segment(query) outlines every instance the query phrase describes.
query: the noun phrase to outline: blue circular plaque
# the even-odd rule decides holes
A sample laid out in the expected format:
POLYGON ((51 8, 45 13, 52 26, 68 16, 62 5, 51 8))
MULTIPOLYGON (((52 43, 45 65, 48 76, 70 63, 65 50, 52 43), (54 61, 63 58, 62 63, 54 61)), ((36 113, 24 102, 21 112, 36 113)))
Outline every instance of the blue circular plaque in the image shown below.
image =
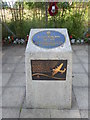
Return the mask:
POLYGON ((35 34, 32 39, 33 43, 38 46, 44 48, 49 48, 47 49, 51 48, 54 48, 60 46, 65 43, 65 39, 64 35, 59 32, 51 30, 44 30, 46 31, 42 31, 35 34))

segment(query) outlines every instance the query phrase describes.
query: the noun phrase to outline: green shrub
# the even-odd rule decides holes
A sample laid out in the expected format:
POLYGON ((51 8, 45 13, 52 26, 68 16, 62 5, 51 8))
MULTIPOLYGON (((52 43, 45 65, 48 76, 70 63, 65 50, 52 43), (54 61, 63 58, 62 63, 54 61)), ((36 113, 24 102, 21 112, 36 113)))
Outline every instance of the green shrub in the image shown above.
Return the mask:
MULTIPOLYGON (((73 11, 75 12, 70 11, 70 13, 67 9, 67 12, 63 14, 63 15, 62 17, 62 13, 59 11, 57 15, 54 17, 50 17, 48 14, 49 20, 48 18, 47 28, 67 28, 70 36, 71 34, 73 37, 74 38, 79 39, 77 38, 82 38, 83 36, 83 34, 85 30, 86 29, 84 25, 85 21, 85 18, 83 14, 79 11, 80 12, 77 12, 73 11)), ((27 17, 22 19, 21 21, 19 20, 14 21, 12 20, 7 23, 8 26, 12 31, 13 32, 15 33, 17 37, 21 38, 25 38, 27 35, 28 34, 29 34, 31 28, 45 28, 46 26, 46 21, 45 23, 46 18, 44 14, 43 17, 41 19, 33 17, 35 16, 33 14, 32 17, 33 15, 32 19, 28 18, 27 17)), ((3 30, 2 28, 3 32, 3 37, 5 37, 11 34, 7 32, 3 26, 2 25, 3 30)))
POLYGON ((84 23, 84 19, 82 15, 83 14, 77 13, 74 14, 66 17, 63 17, 59 20, 55 21, 58 23, 56 23, 56 27, 63 28, 67 28, 70 35, 74 36, 72 37, 77 39, 79 38, 82 38, 83 36, 83 35, 85 28, 84 23))

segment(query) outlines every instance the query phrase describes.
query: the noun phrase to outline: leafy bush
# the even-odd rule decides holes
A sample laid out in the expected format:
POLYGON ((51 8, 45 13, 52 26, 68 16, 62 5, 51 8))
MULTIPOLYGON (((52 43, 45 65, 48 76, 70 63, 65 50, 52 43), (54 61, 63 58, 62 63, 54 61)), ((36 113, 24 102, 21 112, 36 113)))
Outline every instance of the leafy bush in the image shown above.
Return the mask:
POLYGON ((68 30, 70 35, 71 35, 75 38, 77 39, 78 38, 82 38, 84 31, 85 28, 84 23, 84 19, 82 15, 83 14, 77 13, 74 14, 69 16, 65 19, 61 21, 61 27, 69 29, 68 30))
MULTIPOLYGON (((71 34, 73 37, 74 38, 79 39, 77 38, 82 38, 83 36, 83 34, 86 29, 84 25, 86 20, 85 19, 86 15, 85 11, 81 12, 79 9, 79 12, 72 11, 72 10, 69 5, 69 4, 64 3, 64 4, 60 2, 58 5, 62 10, 58 12, 58 13, 55 17, 51 17, 49 14, 48 17, 47 28, 67 28, 70 36, 71 34), (64 7, 64 11, 63 9, 64 7)), ((14 21, 12 20, 7 23, 8 27, 13 31, 11 32, 14 32, 18 38, 25 38, 29 33, 31 28, 46 28, 46 24, 45 19, 46 21, 45 10, 45 3, 35 3, 37 4, 31 3, 30 2, 25 4, 27 9, 27 5, 28 5, 28 9, 32 10, 31 11, 29 15, 29 18, 27 12, 23 14, 25 14, 22 20, 21 21, 17 19, 18 20, 14 21), (43 11, 43 15, 40 16, 42 16, 41 18, 37 17, 38 15, 37 16, 34 10, 35 7, 39 8, 39 10, 43 11)), ((7 32, 3 26, 2 25, 3 31, 3 37, 5 37, 11 34, 7 32)))
MULTIPOLYGON (((59 19, 61 20, 56 20, 55 25, 56 28, 67 28, 70 36, 71 34, 73 37, 74 38, 79 39, 77 38, 82 38, 83 36, 83 34, 85 30, 84 21, 85 21, 83 16, 81 15, 83 14, 77 13, 70 15, 66 17, 64 16, 59 19)), ((53 27, 54 25, 52 20, 50 21, 49 22, 48 27, 53 27)))

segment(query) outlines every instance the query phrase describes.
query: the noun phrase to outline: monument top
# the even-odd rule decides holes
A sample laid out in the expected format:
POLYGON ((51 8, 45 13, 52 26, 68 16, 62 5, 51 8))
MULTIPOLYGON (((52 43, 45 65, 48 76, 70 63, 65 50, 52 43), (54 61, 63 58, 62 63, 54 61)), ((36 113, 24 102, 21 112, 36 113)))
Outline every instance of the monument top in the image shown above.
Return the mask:
POLYGON ((65 43, 65 39, 64 35, 59 32, 52 30, 43 30, 45 31, 41 31, 35 34, 32 38, 33 43, 38 46, 42 48, 46 48, 49 49, 54 48, 60 46, 65 43))
POLYGON ((72 51, 69 38, 68 34, 67 29, 63 28, 65 29, 52 29, 48 28, 50 29, 31 29, 28 42, 26 50, 26 52, 32 52, 36 51, 39 52, 42 50, 42 52, 50 51, 54 52, 54 50, 59 51, 64 51, 62 52, 67 51, 72 51))

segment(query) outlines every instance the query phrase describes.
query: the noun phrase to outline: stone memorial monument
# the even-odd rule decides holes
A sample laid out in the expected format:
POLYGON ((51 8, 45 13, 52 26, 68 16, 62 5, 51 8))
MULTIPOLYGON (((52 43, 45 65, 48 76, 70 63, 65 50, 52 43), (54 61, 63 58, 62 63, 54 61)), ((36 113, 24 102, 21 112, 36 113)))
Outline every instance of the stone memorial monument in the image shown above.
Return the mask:
POLYGON ((26 99, 27 107, 32 108, 54 108, 58 109, 71 108, 72 98, 72 51, 68 34, 67 29, 31 29, 28 42, 26 49, 25 56, 26 76, 26 99))

